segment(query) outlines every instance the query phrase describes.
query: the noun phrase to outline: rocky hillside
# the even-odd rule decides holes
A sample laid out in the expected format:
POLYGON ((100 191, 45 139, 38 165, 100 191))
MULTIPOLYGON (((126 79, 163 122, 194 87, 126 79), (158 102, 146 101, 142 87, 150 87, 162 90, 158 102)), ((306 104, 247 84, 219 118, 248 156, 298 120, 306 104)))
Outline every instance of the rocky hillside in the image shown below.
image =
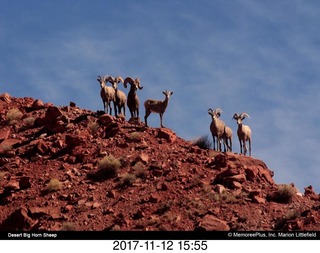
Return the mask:
POLYGON ((303 194, 296 191, 293 184, 279 185, 273 180, 273 173, 262 160, 231 153, 222 153, 200 148, 193 143, 179 138, 171 129, 147 128, 137 119, 126 121, 123 117, 115 118, 108 115, 79 108, 71 101, 69 106, 58 107, 32 98, 15 98, 5 93, 0 96, 0 230, 53 231, 62 230, 93 231, 110 230, 236 230, 242 231, 255 230, 320 230, 319 196, 314 193, 311 186, 306 187, 303 194))

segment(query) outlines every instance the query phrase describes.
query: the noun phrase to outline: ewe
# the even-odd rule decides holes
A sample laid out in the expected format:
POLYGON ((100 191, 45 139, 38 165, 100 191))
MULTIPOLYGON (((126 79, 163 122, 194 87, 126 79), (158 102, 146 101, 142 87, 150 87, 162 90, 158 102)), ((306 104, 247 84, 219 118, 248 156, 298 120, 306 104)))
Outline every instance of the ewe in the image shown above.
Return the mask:
POLYGON ((166 110, 170 96, 174 93, 171 91, 165 90, 167 91, 163 91, 164 96, 165 94, 165 99, 161 101, 162 100, 157 100, 149 99, 144 102, 145 110, 145 118, 144 116, 145 121, 145 125, 148 126, 147 121, 148 116, 152 113, 150 112, 158 113, 160 116, 160 125, 163 129, 163 125, 162 121, 163 115, 166 110))
POLYGON ((247 142, 248 140, 249 144, 249 156, 251 156, 251 130, 249 126, 247 125, 243 125, 242 121, 247 117, 250 118, 250 116, 246 113, 244 112, 239 115, 240 114, 235 113, 233 117, 237 122, 238 126, 237 134, 239 139, 240 147, 240 153, 246 155, 247 151, 246 141, 247 142))
POLYGON ((115 91, 115 116, 117 117, 118 113, 120 116, 121 112, 122 114, 121 109, 123 109, 123 114, 125 117, 125 109, 127 98, 127 97, 124 92, 118 89, 118 83, 122 82, 123 84, 124 82, 124 81, 121 76, 114 78, 110 76, 109 76, 107 80, 107 81, 111 83, 113 88, 115 91))
POLYGON ((108 76, 107 75, 102 78, 101 76, 98 76, 97 79, 100 84, 101 89, 100 94, 101 97, 103 102, 104 112, 111 115, 112 113, 111 102, 113 102, 115 109, 115 92, 113 88, 108 86, 106 86, 107 80, 110 77, 108 76), (109 107, 109 111, 108 109, 109 107))

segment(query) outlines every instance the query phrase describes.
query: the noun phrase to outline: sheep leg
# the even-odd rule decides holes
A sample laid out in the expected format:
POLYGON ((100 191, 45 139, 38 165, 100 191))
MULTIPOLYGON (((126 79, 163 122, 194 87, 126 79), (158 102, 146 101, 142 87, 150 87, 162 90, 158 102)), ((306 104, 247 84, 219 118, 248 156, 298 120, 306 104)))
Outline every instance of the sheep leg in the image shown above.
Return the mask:
POLYGON ((225 153, 228 149, 228 139, 224 137, 223 140, 224 151, 225 153))
POLYGON ((221 141, 219 137, 217 137, 217 151, 220 152, 221 150, 221 141))
POLYGON ((244 155, 248 154, 247 153, 247 147, 245 139, 243 142, 243 145, 244 155))
POLYGON ((151 113, 151 111, 146 111, 144 119, 145 121, 145 125, 148 126, 147 121, 147 119, 151 113))
POLYGON ((240 154, 242 154, 242 143, 241 139, 239 139, 240 147, 240 154))
POLYGON ((112 114, 112 110, 111 103, 109 103, 109 110, 111 116, 112 114))
POLYGON ((106 112, 106 104, 104 100, 103 102, 103 106, 105 114, 106 112))
POLYGON ((249 156, 251 156, 251 139, 247 140, 249 141, 249 156))
MULTIPOLYGON (((115 117, 117 117, 117 105, 115 101, 113 101, 113 105, 115 117)), ((110 104, 110 109, 111 107, 111 102, 110 104)), ((110 114, 111 116, 111 111, 110 114)))
POLYGON ((160 125, 162 129, 163 127, 162 121, 163 115, 163 113, 159 113, 160 117, 160 125))
POLYGON ((230 137, 229 141, 230 145, 229 147, 229 151, 232 152, 232 139, 230 137))
POLYGON ((216 136, 212 135, 213 139, 213 150, 215 150, 215 137, 216 136))

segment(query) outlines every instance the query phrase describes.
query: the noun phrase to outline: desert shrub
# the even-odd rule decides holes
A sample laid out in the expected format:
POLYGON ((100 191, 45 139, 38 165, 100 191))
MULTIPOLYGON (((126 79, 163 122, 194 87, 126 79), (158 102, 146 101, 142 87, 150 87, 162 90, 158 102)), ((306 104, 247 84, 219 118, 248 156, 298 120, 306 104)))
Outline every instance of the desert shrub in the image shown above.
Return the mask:
POLYGON ((62 184, 63 183, 58 180, 58 179, 54 178, 56 179, 51 179, 48 184, 47 187, 47 191, 51 192, 56 191, 57 191, 61 190, 63 186, 62 184))
POLYGON ((18 109, 14 108, 15 109, 11 109, 7 112, 6 117, 6 118, 9 122, 10 124, 13 120, 14 121, 20 120, 23 116, 22 112, 18 109))
POLYGON ((4 172, 0 172, 0 183, 2 181, 6 173, 4 172))
POLYGON ((291 186, 293 185, 285 184, 279 186, 277 192, 278 198, 282 200, 282 201, 287 203, 290 202, 295 193, 295 189, 291 186))
POLYGON ((226 191, 221 192, 223 193, 214 193, 213 198, 214 200, 219 202, 222 203, 222 202, 227 203, 238 203, 242 201, 235 196, 235 195, 230 192, 226 191))
POLYGON ((99 124, 96 122, 89 122, 88 125, 88 127, 91 133, 94 134, 98 133, 99 129, 99 124))
POLYGON ((62 224, 62 229, 61 227, 60 231, 76 231, 76 228, 74 223, 70 222, 66 222, 62 224))
POLYGON ((197 146, 202 149, 210 149, 212 144, 207 135, 203 135, 205 136, 202 136, 196 140, 193 141, 193 144, 197 146))
POLYGON ((6 144, 8 145, 2 144, 1 143, 0 148, 1 150, 2 148, 3 152, 7 152, 11 150, 12 150, 12 145, 6 144))
POLYGON ((124 187, 125 186, 131 186, 135 181, 137 179, 135 175, 134 174, 126 173, 120 176, 120 186, 124 187))
POLYGON ((141 133, 137 132, 132 132, 131 134, 130 132, 128 139, 129 137, 129 140, 133 142, 137 142, 141 141, 141 133))
POLYGON ((298 210, 294 210, 292 209, 288 211, 282 216, 276 219, 275 228, 278 229, 284 229, 286 225, 287 221, 293 220, 299 217, 300 217, 300 212, 298 210))
POLYGON ((289 184, 280 184, 275 192, 272 193, 267 195, 268 200, 273 201, 280 203, 290 203, 292 200, 293 195, 294 197, 295 191, 295 190, 293 186, 289 184))
POLYGON ((138 162, 133 166, 134 174, 138 177, 144 179, 147 177, 147 170, 145 166, 142 162, 138 162))
POLYGON ((114 177, 116 176, 121 165, 121 163, 118 159, 111 155, 108 155, 98 162, 98 168, 101 173, 106 177, 114 177))
POLYGON ((33 127, 34 126, 35 118, 33 117, 27 117, 29 118, 25 118, 23 121, 27 127, 33 127))

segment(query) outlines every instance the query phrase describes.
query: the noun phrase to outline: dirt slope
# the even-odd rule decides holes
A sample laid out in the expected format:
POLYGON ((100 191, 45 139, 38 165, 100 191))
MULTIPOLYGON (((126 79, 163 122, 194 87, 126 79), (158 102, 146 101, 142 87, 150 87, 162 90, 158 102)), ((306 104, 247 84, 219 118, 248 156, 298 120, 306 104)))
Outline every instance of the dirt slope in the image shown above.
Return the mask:
POLYGON ((189 141, 181 139, 171 129, 147 128, 137 119, 126 120, 79 108, 72 101, 69 106, 58 107, 32 98, 15 98, 7 94, 1 94, 0 102, 0 230, 24 230, 28 231, 45 230, 53 231, 60 230, 94 231, 109 230, 225 230, 320 230, 319 197, 310 186, 305 188, 305 193, 299 193, 290 185, 277 185, 273 178, 273 173, 262 160, 231 153, 221 153, 206 149, 201 149, 189 141), (107 156, 110 162, 102 161, 107 156))

